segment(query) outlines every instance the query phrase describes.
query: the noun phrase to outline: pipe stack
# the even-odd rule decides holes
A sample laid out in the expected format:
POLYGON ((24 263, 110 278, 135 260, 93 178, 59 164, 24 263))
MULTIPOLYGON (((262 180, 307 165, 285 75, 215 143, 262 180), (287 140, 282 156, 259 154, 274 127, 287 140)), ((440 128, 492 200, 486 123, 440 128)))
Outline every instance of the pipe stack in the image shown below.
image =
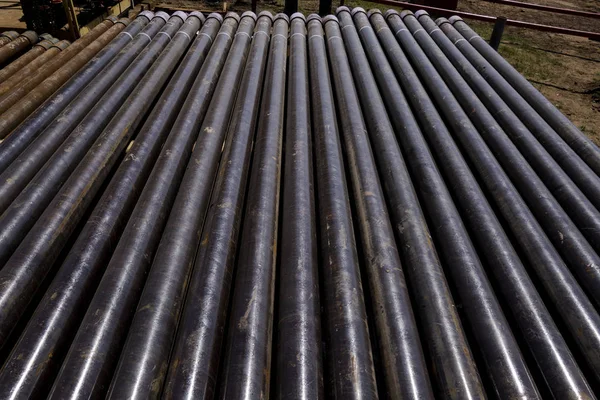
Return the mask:
POLYGON ((0 398, 221 399, 547 399, 597 399, 600 392, 600 150, 459 17, 434 19, 428 13, 339 8, 334 16, 270 14, 141 13, 132 21, 109 21, 91 38, 74 44, 42 66, 34 64, 58 45, 43 41, 0 73, 10 85, 0 102, 17 99, 0 117, 0 121, 0 208, 0 398))

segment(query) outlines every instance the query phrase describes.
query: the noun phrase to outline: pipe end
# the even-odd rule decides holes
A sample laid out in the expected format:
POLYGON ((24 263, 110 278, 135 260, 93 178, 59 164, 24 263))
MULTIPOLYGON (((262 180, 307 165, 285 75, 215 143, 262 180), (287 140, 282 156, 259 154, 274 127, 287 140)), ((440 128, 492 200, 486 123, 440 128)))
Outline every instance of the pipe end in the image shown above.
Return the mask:
POLYGON ((128 26, 131 21, 129 18, 121 18, 115 23, 123 24, 124 26, 128 26))
POLYGON ((352 17, 359 13, 362 13, 368 16, 367 12, 364 8, 360 7, 356 7, 352 9, 351 12, 352 17))
POLYGON ((39 38, 35 31, 25 31, 20 35, 26 37, 31 44, 33 44, 37 43, 39 38))
POLYGON ((284 13, 276 13, 274 17, 274 21, 278 21, 276 20, 281 19, 285 21, 289 24, 290 20, 290 18, 284 13))
POLYGON ((447 18, 443 17, 440 17, 435 20, 436 25, 440 26, 446 23, 450 23, 450 22, 447 18))
POLYGON ((193 17, 191 16, 198 18, 203 25, 206 19, 202 12, 196 11, 194 11, 189 14, 189 17, 193 17))
POLYGON ((452 16, 447 20, 452 24, 453 24, 459 21, 463 21, 463 19, 461 17, 457 16, 452 16))
POLYGON ((171 18, 173 17, 177 17, 181 19, 181 20, 185 22, 188 17, 188 14, 182 11, 175 11, 172 15, 171 13, 171 18))
POLYGON ((19 33, 15 31, 7 31, 0 34, 0 36, 1 36, 9 38, 12 40, 15 40, 18 36, 19 38, 19 33))
POLYGON ((429 13, 427 11, 423 10, 419 10, 414 13, 414 16, 418 19, 422 16, 429 16, 429 13))
POLYGON ((336 9, 335 13, 336 15, 342 12, 346 12, 351 13, 351 9, 346 6, 340 6, 336 9))
POLYGON ((299 12, 294 12, 290 17, 290 21, 292 21, 295 19, 302 19, 304 22, 305 23, 307 22, 307 18, 303 14, 299 12))
POLYGON ((160 11, 154 14, 154 18, 160 18, 167 22, 170 17, 166 12, 160 11))
POLYGON ((409 16, 414 16, 414 13, 410 10, 404 10, 399 14, 402 19, 403 19, 409 16))
POLYGON ((153 18, 155 14, 151 11, 147 10, 144 10, 138 14, 137 18, 142 17, 146 18, 149 21, 153 18))
POLYGON ((67 48, 70 44, 71 43, 67 40, 64 40, 60 41, 53 46, 51 46, 57 48, 62 51, 63 50, 67 48))
POLYGON ((309 15, 308 15, 306 19, 308 23, 314 20, 315 20, 321 23, 324 21, 322 19, 318 14, 314 13, 309 15))
POLYGON ((117 22, 118 20, 119 19, 115 16, 109 16, 105 18, 104 21, 111 21, 113 24, 117 22))
POLYGON ((224 20, 225 20, 229 18, 235 19, 237 22, 238 23, 240 22, 241 18, 237 13, 233 12, 229 12, 225 15, 224 20))
POLYGON ((269 18, 273 23, 274 19, 273 14, 271 12, 267 11, 262 11, 257 15, 257 19, 262 17, 266 17, 269 18))
POLYGON ((248 17, 252 18, 255 22, 257 20, 257 16, 254 12, 250 11, 245 11, 241 16, 241 18, 248 17))
POLYGON ((367 13, 367 17, 370 19, 373 15, 383 15, 382 11, 379 9, 370 9, 367 13))
POLYGON ((400 16, 400 13, 397 11, 392 9, 389 9, 384 13, 384 17, 386 20, 393 16, 400 16))
POLYGON ((41 47, 46 50, 47 50, 55 45, 53 44, 56 44, 49 40, 43 40, 41 41, 34 46, 38 47, 37 46, 41 47))
POLYGON ((40 41, 47 40, 49 41, 50 40, 53 38, 52 35, 51 35, 47 33, 42 33, 44 34, 39 35, 39 39, 40 41))
POLYGON ((223 23, 224 20, 222 16, 218 13, 210 13, 206 18, 206 20, 211 19, 215 19, 220 22, 218 23, 223 23))
POLYGON ((334 22, 339 25, 339 21, 337 17, 334 15, 331 14, 324 17, 323 17, 322 21, 323 25, 325 25, 329 22, 334 22))

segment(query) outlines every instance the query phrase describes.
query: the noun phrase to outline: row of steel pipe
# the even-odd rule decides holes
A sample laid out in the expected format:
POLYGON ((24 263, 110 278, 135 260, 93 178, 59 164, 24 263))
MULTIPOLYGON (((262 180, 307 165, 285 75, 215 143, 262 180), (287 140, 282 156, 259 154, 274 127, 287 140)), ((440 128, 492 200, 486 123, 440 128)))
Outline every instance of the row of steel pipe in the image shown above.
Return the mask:
MULTIPOLYGON (((15 57, 24 51, 38 42, 38 35, 33 31, 27 31, 5 44, 0 47, 0 66, 4 66, 15 57)), ((7 36, 3 36, 6 38, 11 38, 7 36)))
POLYGON ((546 398, 595 399, 600 386, 599 243, 598 177, 581 140, 569 141, 524 92, 487 57, 458 19, 434 21, 425 13, 339 8, 334 16, 269 14, 142 14, 124 29, 0 145, 0 153, 11 157, 0 176, 0 280, 0 397, 96 398, 307 399, 546 398))
POLYGON ((41 55, 47 50, 51 48, 55 44, 60 40, 53 38, 48 38, 50 39, 45 39, 34 45, 31 49, 21 56, 0 70, 0 82, 4 82, 8 78, 22 69, 41 55))

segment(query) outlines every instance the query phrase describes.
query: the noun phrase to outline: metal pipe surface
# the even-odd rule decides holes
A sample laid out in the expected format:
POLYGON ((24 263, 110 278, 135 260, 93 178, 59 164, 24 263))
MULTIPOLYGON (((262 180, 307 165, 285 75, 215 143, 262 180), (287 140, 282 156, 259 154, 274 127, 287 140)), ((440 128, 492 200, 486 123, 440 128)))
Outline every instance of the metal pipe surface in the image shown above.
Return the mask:
POLYGON ((563 114, 547 99, 522 75, 495 51, 460 18, 454 17, 448 19, 461 34, 521 95, 584 161, 600 176, 600 149, 587 137, 563 114))
MULTIPOLYGON (((0 121, 0 136, 7 136, 0 145, 0 173, 4 171, 51 122, 84 90, 99 97, 103 92, 94 92, 95 85, 90 83, 101 74, 96 84, 112 76, 115 80, 117 76, 111 73, 114 67, 115 60, 119 58, 128 58, 122 54, 128 53, 132 55, 137 54, 132 48, 131 42, 138 38, 138 34, 153 18, 154 14, 145 10, 92 59, 61 87, 40 107, 11 132, 7 120, 0 121)), ((83 96, 78 98, 78 103, 85 103, 83 96)), ((142 37, 149 42, 150 38, 140 35, 142 37)))
POLYGON ((325 377, 329 397, 336 399, 379 399, 375 375, 374 365, 358 257, 340 142, 333 91, 328 64, 324 33, 321 18, 313 14, 308 17, 308 52, 311 95, 311 104, 315 137, 314 143, 320 228, 322 279, 324 333, 327 351, 326 366, 328 372, 325 377))
MULTIPOLYGON (((285 14, 276 14, 273 21, 272 31, 256 137, 252 146, 253 154, 248 185, 250 189, 246 203, 240 243, 243 243, 236 261, 233 292, 222 373, 220 397, 224 399, 237 399, 260 398, 270 391, 271 375, 272 336, 274 312, 276 264, 278 244, 279 199, 284 116, 288 34, 289 20, 285 14)), ((233 159, 233 147, 230 154, 233 159)))
POLYGON ((321 345, 321 329, 318 252, 314 172, 311 127, 306 18, 299 12, 290 17, 289 69, 288 77, 287 122, 286 126, 281 233, 281 258, 279 270, 277 337, 277 364, 275 397, 282 400, 294 395, 299 400, 321 400, 325 398, 323 379, 323 361, 321 345))
POLYGON ((23 51, 38 42, 38 38, 37 34, 33 31, 26 31, 18 37, 4 45, 0 49, 0 66, 8 62, 23 51))
POLYGON ((0 115, 5 113, 11 107, 15 104, 30 91, 61 67, 78 53, 102 35, 102 34, 113 26, 116 20, 112 19, 107 19, 98 25, 87 34, 73 43, 50 61, 43 65, 29 76, 22 80, 19 85, 11 88, 0 97, 0 115))
MULTIPOLYGON (((372 143, 376 152, 381 150, 380 144, 369 140, 369 136, 393 138, 393 132, 385 115, 377 111, 384 111, 382 100, 372 91, 369 103, 364 103, 362 113, 357 91, 365 95, 363 77, 358 75, 356 87, 352 83, 352 72, 350 64, 355 68, 358 55, 350 50, 346 53, 344 45, 361 45, 352 24, 349 8, 340 6, 336 12, 341 21, 330 19, 325 25, 327 45, 338 108, 343 146, 345 150, 360 236, 364 261, 375 319, 376 332, 380 349, 387 392, 395 398, 413 398, 430 399, 434 398, 413 313, 405 276, 405 268, 401 262, 399 250, 395 245, 394 233, 386 205, 382 185, 379 180, 376 166, 373 156, 372 143), (367 134, 367 123, 370 128, 367 134)), ((435 314, 438 321, 448 321, 453 311, 453 304, 448 288, 444 297, 436 298, 437 293, 432 294, 427 288, 423 288, 424 295, 432 297, 436 303, 445 304, 450 313, 437 313, 428 306, 427 313, 435 314)), ((437 270, 432 275, 443 276, 440 264, 430 247, 422 259, 432 258, 435 262, 429 265, 421 260, 420 270, 437 270)), ((451 324, 447 337, 459 337, 461 346, 468 346, 459 325, 451 324)), ((398 165, 406 173, 405 165, 398 165)), ((398 161, 403 162, 398 150, 398 161)), ((441 277, 440 282, 445 286, 445 280, 441 277)))
MULTIPOLYGON (((109 128, 103 136, 103 128, 111 122, 114 129, 125 123, 124 131, 116 130, 127 135, 135 133, 127 129, 128 124, 138 123, 142 115, 137 115, 137 121, 112 118, 153 65, 183 22, 180 17, 172 17, 161 32, 129 68, 127 73, 122 75, 115 85, 117 89, 106 94, 53 156, 20 195, 27 199, 27 204, 22 203, 19 196, 0 218, 0 226, 11 228, 2 230, 0 245, 2 257, 11 256, 0 272, 0 282, 7 282, 0 291, 0 303, 7 302, 0 313, 0 339, 3 344, 20 315, 19 311, 26 307, 74 228, 84 209, 91 201, 99 184, 92 179, 104 180, 110 169, 109 162, 115 162, 117 155, 111 152, 111 143, 107 141, 110 134, 109 128), (14 239, 22 235, 23 239, 12 254, 14 239), (98 168, 90 168, 86 161, 100 163, 98 168), (33 251, 39 256, 34 258, 27 256, 33 251), (104 159, 105 151, 109 151, 109 159, 104 159), (55 235, 54 229, 59 229, 62 235, 55 235)), ((120 113, 136 111, 125 106, 120 113)))
MULTIPOLYGON (((197 253, 172 354, 163 398, 168 399, 192 398, 211 399, 216 397, 218 390, 216 377, 221 366, 223 336, 226 320, 245 195, 253 139, 256 129, 260 99, 266 67, 273 16, 269 12, 259 14, 258 19, 252 12, 245 12, 246 25, 251 18, 257 18, 245 67, 228 129, 215 125, 213 117, 204 121, 201 131, 203 139, 197 143, 192 159, 196 165, 188 169, 181 189, 194 196, 201 212, 198 228, 203 226, 201 238, 196 235, 197 253), (196 178, 199 182, 191 182, 190 178, 196 178), (220 155, 221 160, 217 168, 217 161, 220 155)), ((238 32, 236 36, 244 34, 249 39, 246 32, 238 32)), ((187 196, 180 191, 182 200, 187 196)))
POLYGON ((18 32, 14 31, 7 31, 0 34, 0 47, 2 47, 7 44, 16 39, 20 36, 18 32))
MULTIPOLYGON (((466 165, 452 170, 452 164, 442 162, 437 165, 422 133, 436 132, 441 136, 445 128, 441 119, 420 83, 414 71, 402 53, 379 11, 369 11, 369 17, 359 10, 353 13, 354 20, 388 110, 391 122, 396 130, 399 143, 404 153, 417 190, 422 193, 424 198, 437 197, 450 198, 450 193, 440 173, 450 168, 450 176, 455 177, 447 182, 453 189, 457 208, 468 209, 465 213, 465 223, 476 233, 474 237, 490 267, 491 274, 501 285, 502 292, 508 300, 522 332, 545 376, 557 398, 561 398, 571 393, 590 393, 589 386, 531 280, 493 211, 466 165), (398 61, 397 70, 402 72, 396 79, 392 65, 394 60, 398 61), (423 132, 419 128, 415 115, 421 119, 423 132), (384 48, 389 49, 390 63, 386 57, 384 48), (410 111, 409 100, 415 108, 415 114, 410 111), (436 197, 427 194, 436 191, 436 197)), ((445 149, 451 148, 450 143, 442 143, 445 149)), ((427 201, 433 206, 438 200, 427 201)), ((449 137, 447 130, 443 135, 449 137)))
POLYGON ((36 44, 27 52, 0 70, 0 82, 3 82, 11 76, 22 69, 26 66, 32 61, 41 55, 47 50, 52 47, 55 43, 49 40, 43 40, 36 44))

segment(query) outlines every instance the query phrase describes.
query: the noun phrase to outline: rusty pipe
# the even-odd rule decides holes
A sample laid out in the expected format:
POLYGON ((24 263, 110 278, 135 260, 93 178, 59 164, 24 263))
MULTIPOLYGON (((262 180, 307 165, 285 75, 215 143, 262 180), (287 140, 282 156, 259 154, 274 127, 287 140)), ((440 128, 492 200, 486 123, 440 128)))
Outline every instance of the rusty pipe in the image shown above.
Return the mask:
POLYGON ((18 37, 0 48, 0 66, 8 62, 23 51, 38 42, 38 35, 33 31, 26 31, 18 37))

